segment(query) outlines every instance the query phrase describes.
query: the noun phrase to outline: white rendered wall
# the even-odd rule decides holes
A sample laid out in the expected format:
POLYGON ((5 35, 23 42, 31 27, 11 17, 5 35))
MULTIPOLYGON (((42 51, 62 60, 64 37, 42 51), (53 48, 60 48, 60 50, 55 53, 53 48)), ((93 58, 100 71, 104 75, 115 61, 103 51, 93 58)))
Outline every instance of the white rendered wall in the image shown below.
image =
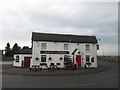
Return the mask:
POLYGON ((22 61, 24 61, 24 57, 32 57, 32 55, 28 54, 14 54, 14 58, 15 60, 13 62, 13 66, 21 67, 22 65, 22 61), (19 56, 19 62, 16 62, 16 56, 19 56))
POLYGON ((82 68, 86 62, 86 55, 90 55, 90 61, 93 56, 94 58, 94 63, 92 63, 91 67, 97 67, 97 51, 96 44, 86 43, 78 43, 80 44, 75 43, 71 43, 57 42, 51 42, 37 41, 33 41, 33 45, 32 56, 31 66, 34 65, 39 65, 41 61, 40 59, 41 59, 41 55, 47 55, 46 63, 47 63, 49 67, 50 63, 61 63, 60 67, 64 67, 64 63, 63 65, 64 61, 64 55, 71 55, 69 56, 73 57, 71 53, 75 50, 76 49, 78 49, 75 54, 74 59, 75 60, 76 60, 75 56, 78 55, 79 55, 78 53, 80 50, 80 54, 82 57, 83 58, 82 63, 82 68), (40 54, 40 51, 69 51, 70 53, 71 54, 40 54), (41 43, 47 43, 47 49, 45 50, 41 50, 41 43), (90 45, 90 50, 88 51, 86 51, 86 44, 90 45), (68 50, 64 50, 64 44, 68 44, 68 50), (52 60, 48 60, 49 56, 52 57, 52 60), (36 57, 40 58, 39 59, 40 60, 35 60, 36 57), (61 58, 62 56, 63 60, 59 60, 60 56, 61 58))

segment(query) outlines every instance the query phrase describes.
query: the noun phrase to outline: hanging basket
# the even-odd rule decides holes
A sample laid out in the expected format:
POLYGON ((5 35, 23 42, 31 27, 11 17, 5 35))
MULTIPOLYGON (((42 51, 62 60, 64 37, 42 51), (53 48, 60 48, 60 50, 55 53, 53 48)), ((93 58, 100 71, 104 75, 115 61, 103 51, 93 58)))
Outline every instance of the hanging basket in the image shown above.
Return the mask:
POLYGON ((61 60, 64 58, 60 57, 60 61, 61 60))
POLYGON ((39 60, 38 56, 37 58, 36 56, 36 60, 39 60))
POLYGON ((49 60, 52 60, 51 56, 50 58, 49 56, 49 60))

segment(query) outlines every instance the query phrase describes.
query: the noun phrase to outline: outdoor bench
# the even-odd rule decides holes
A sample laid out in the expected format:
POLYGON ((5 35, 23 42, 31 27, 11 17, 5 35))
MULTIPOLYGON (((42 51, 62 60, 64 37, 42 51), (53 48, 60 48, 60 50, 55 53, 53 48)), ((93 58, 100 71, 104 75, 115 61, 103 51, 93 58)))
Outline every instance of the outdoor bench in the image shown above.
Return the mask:
POLYGON ((50 70, 59 70, 60 68, 56 66, 58 65, 49 65, 51 66, 47 69, 50 70))
POLYGON ((31 71, 41 71, 42 68, 38 65, 34 65, 30 68, 28 69, 31 71))

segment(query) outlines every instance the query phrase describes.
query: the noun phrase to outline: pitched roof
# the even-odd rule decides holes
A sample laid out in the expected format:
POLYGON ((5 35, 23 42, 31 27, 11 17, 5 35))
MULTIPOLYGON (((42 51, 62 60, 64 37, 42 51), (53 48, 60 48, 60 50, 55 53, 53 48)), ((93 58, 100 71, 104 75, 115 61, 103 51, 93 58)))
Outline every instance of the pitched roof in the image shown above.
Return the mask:
POLYGON ((32 54, 32 48, 28 48, 30 49, 26 49, 13 53, 16 54, 32 54))
POLYGON ((60 34, 45 33, 40 33, 34 32, 32 34, 32 41, 49 41, 53 42, 51 41, 58 42, 65 42, 78 43, 97 43, 97 40, 95 36, 90 36, 76 35, 60 34))

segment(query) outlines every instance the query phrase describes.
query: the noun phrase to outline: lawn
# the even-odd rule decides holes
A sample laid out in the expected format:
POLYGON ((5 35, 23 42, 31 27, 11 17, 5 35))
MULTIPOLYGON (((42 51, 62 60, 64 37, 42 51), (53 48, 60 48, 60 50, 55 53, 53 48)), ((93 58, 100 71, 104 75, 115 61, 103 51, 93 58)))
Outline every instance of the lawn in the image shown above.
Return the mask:
POLYGON ((120 58, 117 57, 119 56, 98 56, 98 60, 111 62, 118 63, 116 62, 120 63, 120 58))

